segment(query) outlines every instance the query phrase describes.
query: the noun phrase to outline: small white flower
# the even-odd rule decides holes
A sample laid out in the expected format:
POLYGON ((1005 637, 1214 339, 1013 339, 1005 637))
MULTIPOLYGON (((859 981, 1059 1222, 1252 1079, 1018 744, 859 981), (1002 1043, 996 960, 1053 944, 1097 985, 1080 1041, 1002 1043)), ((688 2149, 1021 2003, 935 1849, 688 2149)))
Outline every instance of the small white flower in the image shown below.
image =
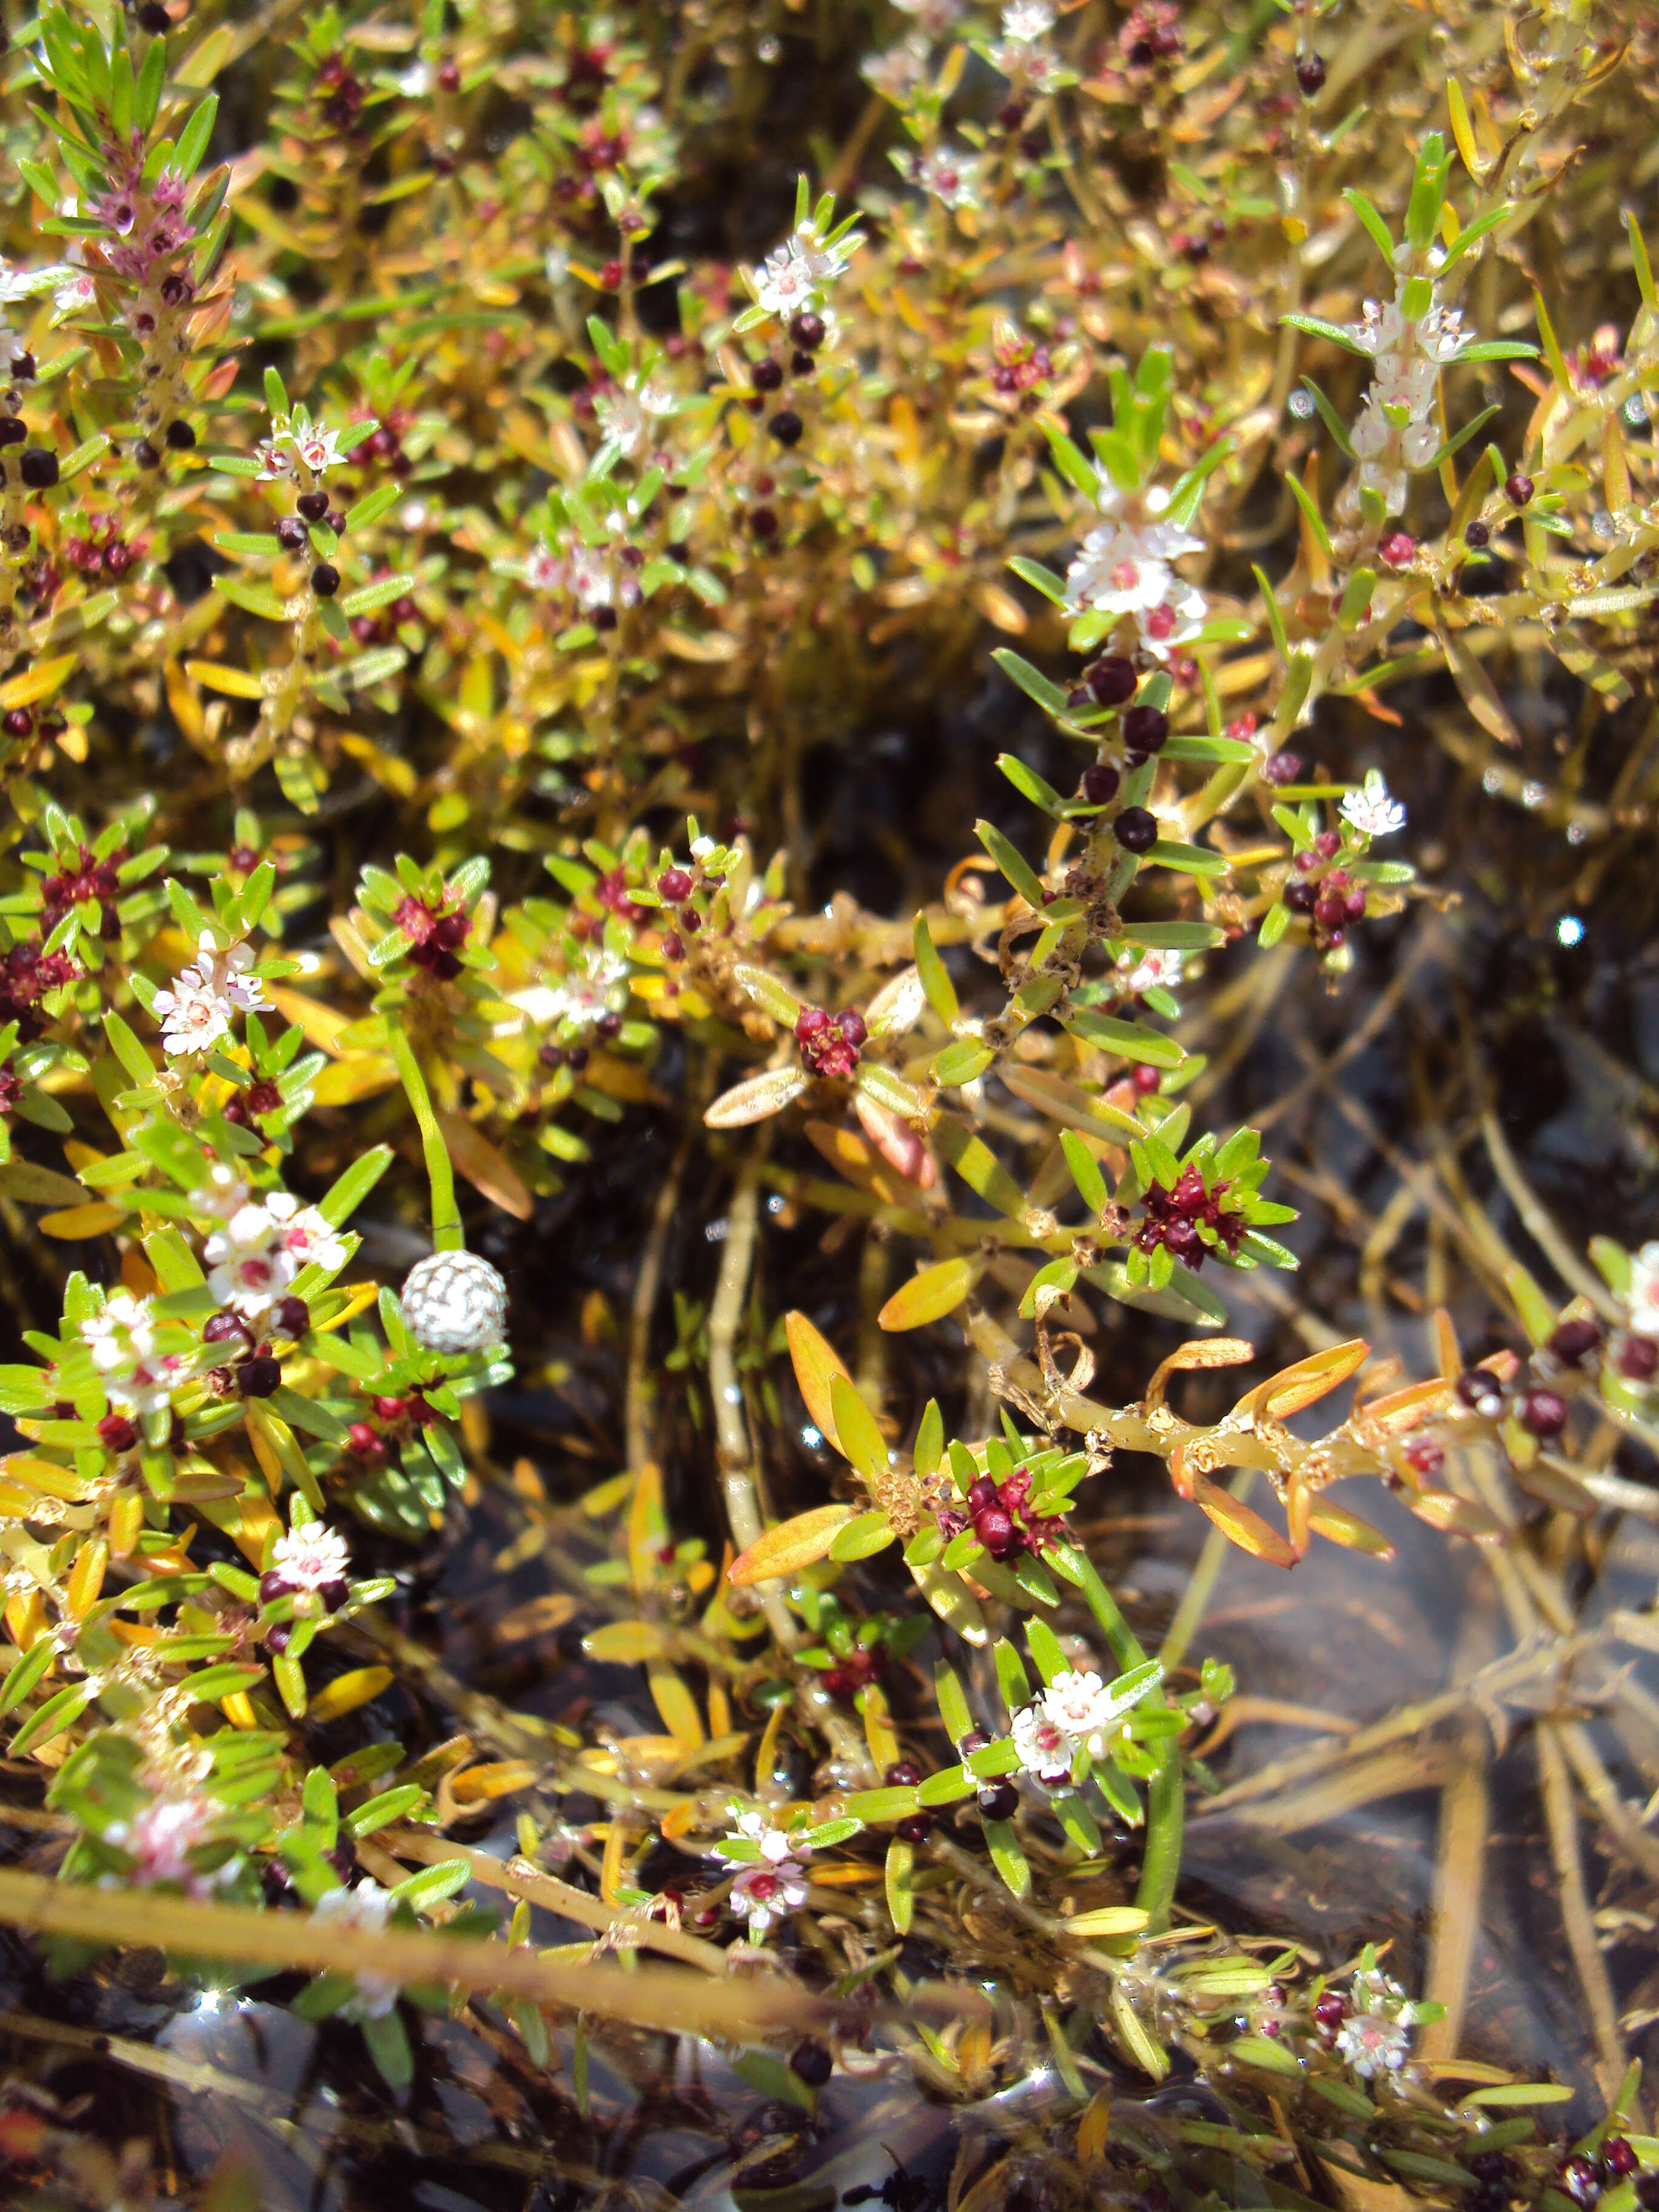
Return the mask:
POLYGON ((268 1205, 254 1202, 241 1206, 222 1226, 210 1233, 204 1249, 210 1270, 209 1288, 220 1304, 251 1319, 259 1316, 282 1297, 298 1271, 299 1262, 276 1242, 277 1224, 268 1205))
POLYGON ((1001 25, 1002 35, 1006 40, 1022 44, 1032 42, 1043 37, 1054 27, 1054 11, 1048 0, 1011 0, 1003 9, 1001 25))
POLYGON ((429 62, 420 58, 404 70, 397 78, 398 88, 408 98, 424 98, 433 90, 434 73, 429 62))
POLYGON ((167 1406, 182 1363, 177 1355, 139 1358, 129 1372, 114 1374, 106 1378, 105 1389, 112 1408, 130 1417, 142 1417, 167 1406))
POLYGON ((874 91, 896 106, 908 108, 913 96, 927 77, 930 53, 926 40, 914 32, 900 43, 879 54, 866 57, 860 65, 860 72, 874 91))
MULTIPOLYGON (((371 1878, 365 1877, 354 1887, 342 1887, 325 1893, 314 1907, 313 1917, 349 1929, 375 1932, 386 1927, 392 1910, 392 1895, 371 1878)), ((356 2019, 384 2017, 392 2011, 397 2001, 398 1984, 382 1975, 364 1972, 355 1976, 357 1995, 343 2010, 345 2016, 356 2019)))
POLYGON ((1343 818, 1368 839, 1394 835, 1404 827, 1407 817, 1405 806, 1389 798, 1383 776, 1378 769, 1368 770, 1362 791, 1347 793, 1341 803, 1340 811, 1343 818))
POLYGON ((278 480, 293 473, 295 467, 295 455, 288 446, 273 440, 260 441, 256 447, 256 458, 259 465, 258 481, 265 482, 278 480))
POLYGON ((1137 959, 1132 955, 1118 963, 1122 989, 1128 994, 1138 995, 1155 988, 1172 991, 1181 985, 1183 957, 1180 951, 1152 949, 1143 951, 1137 959))
POLYGON ((123 1850, 135 1863, 130 1879, 142 1887, 164 1882, 181 1884, 197 1894, 205 1887, 188 1856, 208 1840, 219 1808, 199 1793, 179 1797, 157 1796, 135 1814, 131 1821, 114 1821, 104 1831, 104 1840, 123 1850))
POLYGON ((756 298, 761 307, 786 319, 811 306, 816 290, 816 283, 805 259, 788 244, 779 247, 753 272, 756 298))
POLYGON ((787 1856, 743 1869, 733 1882, 729 1900, 732 1911, 748 1920, 750 1939, 763 1941, 775 1921, 781 1920, 805 1903, 809 1887, 804 1869, 792 1857, 787 1856))
POLYGON ((1475 333, 1463 326, 1462 310, 1433 306, 1417 326, 1417 343, 1430 362, 1441 366, 1456 360, 1475 340, 1475 333))
POLYGON ((192 1212, 227 1222, 248 1200, 248 1189, 232 1167, 222 1161, 215 1161, 208 1168, 208 1182, 190 1193, 189 1203, 192 1212))
POLYGON ((1076 1744, 1082 1744, 1094 1759, 1104 1757, 1122 1719, 1156 1685, 1152 1679, 1126 1697, 1115 1698, 1097 1673, 1069 1670, 1057 1674, 1045 1690, 1042 1702, 1046 1717, 1076 1744))
POLYGON ((981 167, 978 156, 943 143, 928 153, 911 152, 905 156, 900 166, 908 182, 951 210, 975 206, 981 167))
POLYGON ((320 477, 331 468, 340 465, 343 458, 338 448, 338 433, 333 430, 311 434, 299 441, 297 449, 301 459, 314 475, 320 477))
POLYGON ((618 1011, 625 1000, 629 963, 624 957, 596 946, 587 951, 584 963, 556 982, 531 986, 511 995, 510 1003, 520 1009, 532 1024, 552 1025, 565 1018, 580 1024, 592 1024, 609 1012, 618 1011))
POLYGON ((1356 2074, 1367 2079, 1402 2068, 1410 2053, 1410 2030, 1403 2020, 1379 2011, 1354 2013, 1344 2023, 1335 2039, 1335 2050, 1356 2074))
POLYGON ((1045 1700, 1038 1700, 1017 1711, 1012 1717, 1012 1738, 1024 1770, 1048 1789, 1059 1789, 1070 1784, 1075 1747, 1072 1736, 1049 1716, 1045 1700))
POLYGON ((1366 299, 1363 305, 1363 319, 1359 324, 1347 325, 1348 333, 1364 350, 1376 357, 1391 351, 1399 344, 1404 333, 1404 322, 1398 307, 1391 302, 1385 307, 1374 299, 1366 299))
POLYGON ((1148 550, 1139 532, 1120 526, 1091 530, 1067 570, 1066 606, 1073 611, 1091 611, 1119 616, 1137 613, 1161 604, 1175 580, 1167 562, 1148 550))
POLYGON ((287 1191, 276 1191, 266 1196, 265 1207, 273 1222, 276 1240, 298 1268, 311 1263, 325 1269, 337 1269, 345 1263, 347 1249, 337 1230, 314 1207, 304 1205, 287 1191))
POLYGON ((155 993, 152 1010, 163 1024, 163 1048, 171 1057, 195 1057, 206 1053, 228 1032, 234 1012, 264 1009, 263 981, 243 973, 253 961, 252 949, 242 943, 222 951, 216 945, 210 932, 204 930, 200 935, 197 961, 174 978, 171 988, 155 993))
POLYGON ((269 1571, 279 1573, 293 1591, 316 1592, 348 1578, 349 1549, 343 1536, 324 1522, 312 1522, 279 1535, 273 1547, 269 1571))
POLYGON ((405 1279, 399 1295, 404 1318, 413 1335, 425 1349, 442 1354, 462 1354, 501 1345, 506 1334, 507 1291, 502 1276, 490 1263, 477 1255, 461 1250, 436 1252, 417 1263, 405 1279))
POLYGON ((137 1299, 131 1292, 122 1287, 107 1296, 101 1313, 89 1317, 81 1324, 82 1335, 90 1346, 94 1367, 106 1375, 150 1357, 155 1352, 155 1340, 148 1300, 137 1299))
POLYGON ((1659 1337, 1659 1241, 1645 1243, 1633 1256, 1628 1297, 1631 1328, 1641 1334, 1659 1337))

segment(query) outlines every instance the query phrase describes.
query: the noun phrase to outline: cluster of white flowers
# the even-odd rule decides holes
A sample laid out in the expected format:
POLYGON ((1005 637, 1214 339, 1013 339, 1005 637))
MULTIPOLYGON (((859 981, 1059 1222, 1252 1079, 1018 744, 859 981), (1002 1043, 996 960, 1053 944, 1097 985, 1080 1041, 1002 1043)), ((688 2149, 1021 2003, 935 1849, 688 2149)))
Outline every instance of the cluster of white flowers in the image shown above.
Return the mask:
POLYGON ((150 1304, 124 1288, 110 1292, 100 1312, 81 1323, 81 1331, 112 1407, 127 1416, 143 1415, 167 1404, 181 1362, 177 1355, 160 1355, 150 1304))
POLYGON ((1334 2049, 1356 2074, 1366 2079, 1401 2070, 1410 2056, 1412 2031, 1419 2014, 1401 1985, 1375 1968, 1355 1974, 1350 1996, 1350 2012, 1335 2036, 1334 2049))
POLYGON ((1404 827, 1407 817, 1405 806, 1389 797, 1382 774, 1376 769, 1368 770, 1362 790, 1346 793, 1340 809, 1342 818, 1368 840, 1394 835, 1404 827))
POLYGON ((1396 251, 1396 300, 1385 306, 1370 298, 1364 302, 1363 321, 1347 327, 1353 342, 1376 362, 1374 378, 1352 434, 1352 447, 1361 463, 1357 485, 1346 486, 1340 511, 1351 520, 1358 513, 1358 489, 1371 489, 1381 495, 1389 514, 1398 515, 1406 505, 1409 471, 1430 466, 1443 441, 1434 412, 1437 370, 1455 361, 1474 340, 1475 334, 1463 327, 1461 312, 1433 301, 1415 321, 1406 319, 1403 304, 1413 276, 1411 249, 1403 246, 1396 251))
POLYGON ((856 239, 850 236, 827 245, 811 224, 801 226, 751 274, 755 296, 759 307, 786 319, 807 310, 822 311, 829 288, 847 270, 856 239))
POLYGON ((235 1012, 262 1011, 266 1006, 261 979, 246 974, 254 957, 252 948, 242 943, 222 951, 209 931, 204 930, 199 939, 197 961, 173 980, 171 988, 155 993, 151 1009, 163 1025, 163 1047, 169 1057, 198 1057, 210 1051, 228 1031, 235 1012))
POLYGON ((1071 613, 1097 612, 1135 619, 1143 648, 1161 659, 1200 633, 1209 613, 1205 594, 1176 574, 1170 563, 1182 555, 1204 550, 1204 541, 1165 517, 1171 500, 1168 489, 1154 486, 1132 496, 1103 476, 1097 503, 1109 520, 1088 533, 1067 570, 1066 606, 1071 613))
POLYGON ((741 1839, 759 1848, 760 1863, 725 1854, 728 1862, 742 1868, 732 1887, 729 1900, 732 1910, 747 1920, 751 1939, 763 1941, 775 1921, 782 1919, 805 1903, 809 1887, 803 1862, 811 1857, 811 1846, 796 1841, 770 1824, 765 1814, 755 1808, 740 1811, 733 1806, 735 1835, 727 1840, 741 1839))
POLYGON ((912 32, 896 46, 866 58, 860 64, 861 74, 875 92, 897 107, 908 108, 928 76, 931 50, 926 37, 912 32))
MULTIPOLYGON (((327 1922, 341 1929, 374 1933, 385 1929, 392 1908, 392 1894, 370 1877, 364 1877, 353 1887, 343 1887, 325 1893, 313 1908, 313 1918, 327 1922)), ((342 2009, 342 2016, 355 2020, 386 2017, 392 2009, 398 1998, 398 1984, 386 1977, 364 1971, 354 1977, 356 1994, 342 2009)))
POLYGON ((180 1796, 157 1796, 129 1820, 112 1822, 104 1831, 103 1840, 125 1851, 135 1863, 130 1879, 143 1887, 161 1883, 178 1884, 192 1896, 205 1896, 214 1881, 234 1874, 237 1861, 233 1859, 214 1876, 204 1877, 191 1863, 191 1854, 209 1840, 220 1809, 212 1800, 196 1791, 180 1796))
POLYGON ((625 459, 634 459, 650 441, 653 420, 675 413, 677 403, 672 390, 650 377, 640 383, 631 380, 599 394, 594 401, 594 415, 605 441, 625 459))
POLYGON ((1042 43, 1054 26, 1054 10, 1049 0, 1010 0, 1002 11, 1000 38, 988 48, 988 57, 994 66, 1012 80, 1018 78, 1028 91, 1040 94, 1051 89, 1062 79, 1058 58, 1042 43))
POLYGON ((1024 1770, 1047 1788, 1054 1789, 1068 1785, 1079 1749, 1097 1761, 1108 1756, 1124 1717, 1157 1686, 1153 1677, 1143 1681, 1127 1695, 1115 1697, 1099 1674, 1091 1671, 1066 1670, 1055 1674, 1039 1698, 1012 1715, 1012 1735, 1024 1770))
MULTIPOLYGON (((529 986, 511 994, 509 1002, 535 1024, 550 1026, 565 1019, 588 1025, 609 1012, 620 1012, 627 1001, 628 959, 599 946, 589 947, 581 963, 556 981, 529 986)), ((498 1034, 511 1034, 516 1024, 503 1024, 498 1034)))
POLYGON ((621 558, 626 541, 614 546, 590 545, 573 531, 567 531, 555 548, 537 547, 526 557, 522 567, 525 580, 532 590, 540 593, 568 592, 583 610, 591 613, 603 608, 627 608, 639 604, 641 594, 638 580, 630 566, 621 558))
POLYGON ((277 1190, 236 1206, 205 1241, 204 1255, 210 1267, 209 1287, 217 1302, 251 1320, 264 1314, 282 1297, 302 1267, 312 1262, 329 1270, 343 1265, 347 1254, 343 1239, 316 1208, 304 1205, 289 1193, 277 1190))

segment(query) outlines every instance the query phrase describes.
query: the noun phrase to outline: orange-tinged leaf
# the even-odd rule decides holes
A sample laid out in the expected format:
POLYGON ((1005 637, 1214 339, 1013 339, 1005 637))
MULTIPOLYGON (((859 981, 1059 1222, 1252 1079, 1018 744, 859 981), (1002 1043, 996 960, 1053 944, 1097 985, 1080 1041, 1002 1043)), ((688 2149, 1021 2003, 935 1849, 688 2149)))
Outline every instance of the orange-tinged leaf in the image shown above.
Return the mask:
POLYGON ((1253 1391, 1246 1402, 1256 1417, 1284 1421, 1340 1385, 1363 1364, 1370 1352, 1366 1341, 1356 1338, 1334 1346, 1283 1369, 1253 1391))
POLYGON ((435 1118, 453 1164, 483 1194, 517 1219, 528 1220, 535 1205, 530 1191, 507 1160, 469 1119, 438 1110, 435 1118))
POLYGON ((925 1142, 898 1115, 860 1088, 854 1092, 854 1109, 864 1130, 886 1164, 908 1182, 931 1189, 937 1182, 937 1169, 925 1142))
POLYGON ((259 675, 239 667, 204 659, 191 659, 185 664, 189 678, 209 690, 224 695, 248 700, 261 700, 265 694, 265 684, 259 675))
POLYGON ((1149 1382, 1143 1402, 1151 1407, 1162 1403, 1170 1375, 1176 1371, 1203 1370, 1248 1364, 1256 1357, 1254 1346, 1245 1340, 1218 1338, 1212 1340, 1188 1340, 1161 1362, 1149 1382))
POLYGON ((1224 1489, 1201 1476, 1194 1480, 1194 1494, 1202 1510, 1231 1542, 1248 1553, 1287 1569, 1297 1564, 1297 1555, 1288 1540, 1261 1516, 1224 1489))
POLYGON ((838 1450, 842 1449, 836 1425, 830 1393, 831 1380, 837 1376, 850 1382, 850 1373, 828 1341, 804 1314, 792 1310, 785 1317, 786 1336, 797 1382, 812 1420, 820 1431, 838 1450))
POLYGON ((872 1413, 849 1379, 837 1375, 830 1380, 830 1400, 839 1449, 872 1489, 884 1481, 889 1473, 890 1455, 886 1441, 872 1413))
POLYGON ((76 1621, 83 1620, 100 1595, 111 1554, 109 1544, 100 1536, 83 1544, 76 1556, 68 1582, 66 1592, 66 1611, 76 1621))
POLYGON ((1463 1364, 1455 1326, 1449 1313, 1443 1308, 1434 1310, 1433 1328, 1437 1358, 1442 1376, 1447 1381, 1455 1382, 1463 1370, 1463 1364))
POLYGON ((851 1506, 834 1504, 815 1509, 769 1529, 733 1561, 727 1578, 735 1586, 742 1587, 790 1575, 824 1557, 836 1531, 854 1516, 851 1506))
POLYGON ((956 1256, 941 1261, 921 1271, 889 1297, 878 1315, 878 1324, 884 1331, 897 1332, 918 1328, 946 1316, 970 1294, 983 1272, 984 1263, 977 1257, 956 1256))
POLYGON ((1346 1547, 1364 1552, 1380 1559, 1393 1559, 1396 1548, 1377 1528, 1334 1500, 1322 1496, 1313 1498, 1308 1518, 1313 1532, 1346 1547))
MULTIPOLYGON (((815 1120, 806 1122, 805 1133, 819 1154, 851 1184, 888 1205, 900 1206, 914 1200, 914 1193, 907 1192, 858 1132, 829 1122, 815 1120)), ((866 1103, 861 1092, 855 1097, 859 1104, 866 1103)))
POLYGON ((1403 1433, 1419 1425, 1425 1413, 1441 1410, 1451 1395, 1448 1382, 1437 1378, 1414 1384, 1368 1402, 1363 1409, 1363 1424, 1369 1428, 1374 1425, 1389 1435, 1403 1433))
POLYGON ((487 1802, 531 1787, 537 1779, 538 1769, 524 1760, 488 1762, 466 1768, 449 1778, 448 1792, 459 1804, 487 1802))

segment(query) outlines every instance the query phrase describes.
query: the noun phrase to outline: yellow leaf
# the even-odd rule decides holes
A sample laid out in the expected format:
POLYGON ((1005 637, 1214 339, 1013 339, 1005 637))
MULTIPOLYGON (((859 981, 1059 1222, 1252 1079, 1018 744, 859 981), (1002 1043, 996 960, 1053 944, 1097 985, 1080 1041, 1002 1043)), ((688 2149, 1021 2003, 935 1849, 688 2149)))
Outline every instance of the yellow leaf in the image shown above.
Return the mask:
POLYGON ((660 1553, 670 1535, 664 1504, 661 1471, 655 1462, 648 1461, 639 1474, 633 1492, 628 1528, 629 1558, 635 1589, 648 1588, 660 1553))
POLYGON ((883 1771, 898 1759, 900 1753, 899 1741, 892 1727, 884 1696, 878 1684, 872 1681, 865 1688, 863 1720, 866 1743, 877 1770, 883 1771))
POLYGON ((101 1589, 110 1556, 109 1544, 100 1536, 84 1543, 77 1554, 69 1578, 66 1591, 66 1610, 70 1618, 77 1621, 84 1620, 101 1589))
POLYGON ((206 726, 199 696, 177 661, 169 660, 165 664, 164 678, 168 704, 176 721, 190 744, 200 745, 205 738, 206 726))
POLYGON ((210 690, 243 699, 259 700, 264 696, 265 688, 263 678, 252 672, 233 665, 193 659, 185 664, 186 673, 210 690))
POLYGON ((830 1379, 830 1401, 838 1448, 873 1491, 884 1482, 890 1469, 889 1449, 874 1416, 848 1378, 836 1375, 830 1379))
POLYGON ((1367 1522, 1334 1500, 1322 1497, 1315 1498, 1308 1513, 1308 1522, 1313 1532, 1340 1545, 1385 1560, 1395 1557, 1395 1547, 1382 1533, 1367 1522))
POLYGON ((1146 1926, 1149 1916, 1146 1911, 1128 1905, 1096 1909, 1073 1916, 1060 1923, 1059 1930, 1063 1935, 1087 1939, 1137 1935, 1146 1926))
POLYGON ((1204 1476, 1199 1476, 1194 1480, 1194 1494, 1201 1509, 1229 1540, 1248 1553, 1287 1569, 1295 1566, 1297 1556, 1289 1542, 1257 1513, 1204 1476))
POLYGON ((665 1640, 660 1629, 643 1620, 629 1620, 608 1624, 583 1638, 583 1649, 589 1656, 604 1662, 629 1664, 643 1664, 660 1658, 665 1649, 665 1640))
POLYGON ((1245 1402, 1256 1417, 1284 1421, 1340 1385, 1363 1364, 1370 1351, 1365 1340, 1355 1339, 1334 1346, 1279 1371, 1252 1392, 1245 1402))
POLYGON ((392 1668, 376 1664, 351 1670, 327 1683, 309 1702, 309 1717, 315 1721, 328 1722, 371 1702, 390 1686, 395 1678, 392 1668))
POLYGON ((54 694, 76 665, 76 654, 69 653, 38 664, 0 685, 0 708, 8 711, 35 703, 54 694))
POLYGON ((409 762, 386 750, 364 736, 353 733, 343 734, 339 740, 342 750, 358 761, 378 782, 400 798, 406 798, 414 791, 417 780, 416 770, 409 762))
POLYGON ((983 1262, 976 1257, 957 1256, 940 1261, 920 1272, 888 1298, 878 1315, 878 1324, 884 1331, 897 1332, 921 1327, 949 1314, 971 1293, 983 1271, 983 1262))
POLYGON ((578 1608, 575 1600, 568 1594, 556 1592, 544 1595, 513 1609, 493 1623, 493 1633, 499 1641, 513 1641, 556 1632, 574 1617, 578 1608))
POLYGON ((798 1384, 814 1425, 838 1450, 842 1449, 836 1427, 830 1389, 836 1375, 850 1383, 850 1373, 827 1340, 805 1315, 793 1310, 785 1316, 786 1336, 798 1384))
POLYGON ((733 1561, 727 1579, 738 1587, 786 1577, 825 1556, 836 1532, 854 1516, 851 1507, 835 1503, 807 1511, 767 1531, 733 1561))
POLYGON ((665 1663, 652 1666, 647 1677, 658 1712, 681 1751, 688 1753, 699 1749, 705 1739, 705 1731, 694 1698, 687 1685, 672 1667, 665 1663))
POLYGON ((99 1200, 80 1205, 41 1216, 37 1224, 41 1232, 54 1237, 73 1240, 101 1235, 117 1227, 129 1217, 125 1207, 99 1200))
POLYGON ((1077 2138, 1077 2155, 1079 2163, 1086 2166, 1096 2165, 1103 2159, 1109 2135, 1111 2102, 1109 2093, 1103 2088, 1096 2093, 1079 2122, 1077 2138))
POLYGON ((319 1104, 338 1105, 354 1103, 392 1087, 398 1080, 397 1068, 389 1056, 370 1054, 337 1061, 320 1072, 313 1086, 314 1100, 319 1104))

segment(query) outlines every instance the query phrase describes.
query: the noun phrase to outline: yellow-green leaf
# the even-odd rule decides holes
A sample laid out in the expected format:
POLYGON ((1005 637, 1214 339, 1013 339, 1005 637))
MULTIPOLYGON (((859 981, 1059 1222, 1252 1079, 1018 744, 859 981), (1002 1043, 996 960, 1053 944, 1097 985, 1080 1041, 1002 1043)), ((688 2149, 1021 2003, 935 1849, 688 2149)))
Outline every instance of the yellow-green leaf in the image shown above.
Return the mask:
POLYGON ((878 1316, 879 1326, 890 1333, 912 1329, 939 1319, 954 1310, 970 1294, 983 1271, 983 1262, 976 1257, 956 1256, 941 1261, 921 1271, 887 1299, 878 1316))

